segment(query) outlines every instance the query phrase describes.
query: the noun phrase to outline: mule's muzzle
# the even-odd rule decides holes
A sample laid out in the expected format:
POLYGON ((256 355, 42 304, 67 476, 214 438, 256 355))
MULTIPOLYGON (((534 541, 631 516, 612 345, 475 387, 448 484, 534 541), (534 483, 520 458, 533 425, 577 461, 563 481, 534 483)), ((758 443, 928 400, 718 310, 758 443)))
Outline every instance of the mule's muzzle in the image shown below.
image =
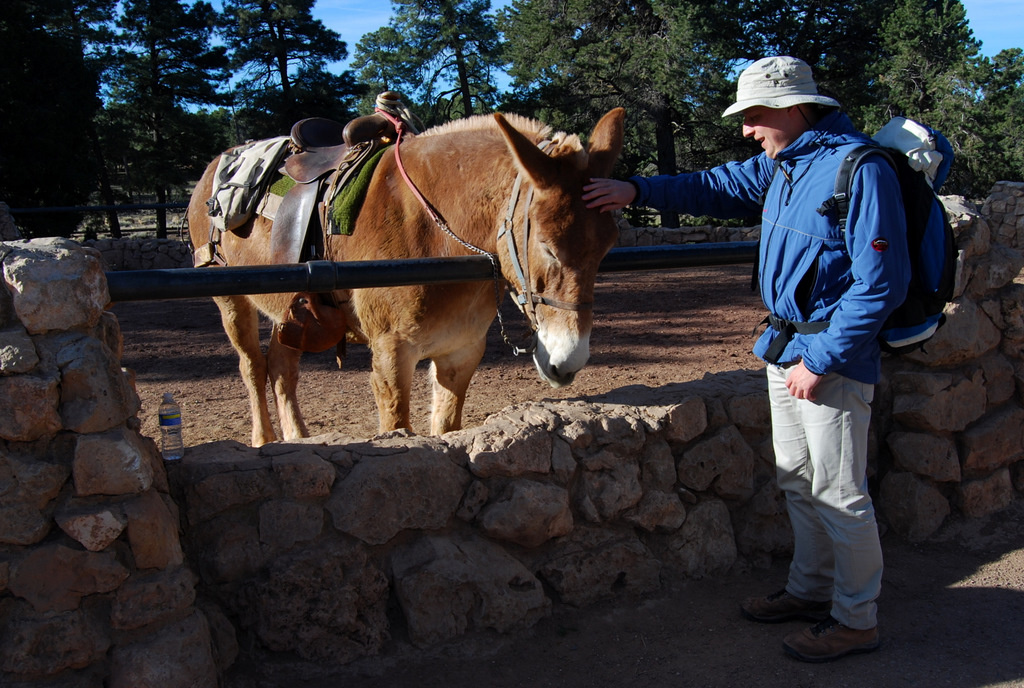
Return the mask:
POLYGON ((585 365, 589 357, 589 348, 587 339, 578 339, 572 337, 547 341, 545 337, 539 336, 537 349, 533 355, 534 364, 540 376, 554 388, 566 386, 573 382, 577 374, 585 365))
POLYGON ((552 388, 559 388, 571 384, 574 380, 578 371, 562 372, 555 366, 548 366, 546 370, 542 370, 538 363, 537 368, 543 378, 549 383, 552 388))

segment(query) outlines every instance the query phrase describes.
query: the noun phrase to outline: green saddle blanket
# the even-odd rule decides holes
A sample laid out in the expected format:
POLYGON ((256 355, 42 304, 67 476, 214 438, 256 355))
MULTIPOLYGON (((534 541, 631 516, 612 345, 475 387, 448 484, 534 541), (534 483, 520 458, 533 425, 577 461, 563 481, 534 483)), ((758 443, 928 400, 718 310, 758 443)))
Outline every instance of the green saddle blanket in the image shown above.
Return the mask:
MULTIPOLYGON (((325 232, 336 235, 352 235, 356 221, 367 193, 369 185, 376 167, 388 147, 384 147, 374 153, 361 164, 360 168, 338 187, 333 190, 333 196, 328 202, 330 209, 327 215, 328 225, 325 232)), ((269 194, 279 197, 278 202, 298 183, 286 174, 278 173, 268 189, 269 194)))
POLYGON ((362 166, 358 173, 336 192, 330 203, 330 211, 328 215, 328 233, 339 235, 351 235, 365 198, 376 167, 388 147, 384 147, 372 155, 362 166))

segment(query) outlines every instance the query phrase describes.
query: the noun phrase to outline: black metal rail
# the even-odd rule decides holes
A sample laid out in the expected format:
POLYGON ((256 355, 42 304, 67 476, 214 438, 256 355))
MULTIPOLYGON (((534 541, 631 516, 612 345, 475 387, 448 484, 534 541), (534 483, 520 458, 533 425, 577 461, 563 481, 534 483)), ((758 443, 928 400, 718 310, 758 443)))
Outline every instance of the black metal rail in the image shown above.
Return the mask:
POLYGON ((113 205, 73 206, 53 207, 39 207, 9 208, 8 211, 13 215, 53 214, 64 213, 82 213, 115 211, 120 212, 132 212, 142 210, 155 210, 159 209, 182 210, 187 209, 189 203, 183 202, 167 203, 127 204, 113 205))
MULTIPOLYGON (((111 300, 115 302, 253 294, 301 292, 325 292, 343 289, 486 281, 493 279, 492 262, 485 256, 346 262, 312 261, 304 264, 208 268, 187 268, 110 272, 106 273, 111 300)), ((756 252, 756 241, 612 249, 599 266, 599 272, 621 272, 753 263, 756 252)))

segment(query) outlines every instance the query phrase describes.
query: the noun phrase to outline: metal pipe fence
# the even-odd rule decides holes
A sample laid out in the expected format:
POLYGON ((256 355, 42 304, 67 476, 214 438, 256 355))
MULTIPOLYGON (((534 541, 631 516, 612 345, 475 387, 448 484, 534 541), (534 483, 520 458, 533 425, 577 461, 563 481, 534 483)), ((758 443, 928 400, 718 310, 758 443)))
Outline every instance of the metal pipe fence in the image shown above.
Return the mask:
MULTIPOLYGON (((253 294, 301 292, 325 292, 344 289, 404 286, 428 284, 488 281, 494 278, 492 263, 485 255, 464 257, 348 262, 315 261, 292 265, 247 266, 122 271, 106 273, 111 300, 115 302, 253 294)), ((753 264, 756 254, 757 242, 734 242, 612 249, 599 266, 599 272, 619 272, 742 264, 753 264)))
POLYGON ((144 204, 99 205, 89 206, 70 206, 11 208, 7 210, 13 215, 30 215, 64 213, 107 212, 111 211, 122 212, 131 212, 143 210, 155 210, 159 209, 182 210, 187 209, 189 203, 149 203, 144 204))

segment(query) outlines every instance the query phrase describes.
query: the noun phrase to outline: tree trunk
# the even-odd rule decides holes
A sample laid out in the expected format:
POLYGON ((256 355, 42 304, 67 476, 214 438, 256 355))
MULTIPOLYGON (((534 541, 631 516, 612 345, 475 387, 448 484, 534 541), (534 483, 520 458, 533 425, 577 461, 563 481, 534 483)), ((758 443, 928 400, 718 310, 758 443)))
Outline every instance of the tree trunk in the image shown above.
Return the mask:
POLYGON ((464 112, 462 117, 468 117, 474 114, 470 86, 466 66, 465 57, 463 53, 462 45, 456 47, 455 55, 459 84, 459 88, 462 96, 464 112))
MULTIPOLYGON (((167 217, 166 208, 161 207, 156 210, 156 237, 162 239, 167 239, 167 217)), ((165 188, 161 187, 157 189, 157 204, 163 204, 167 203, 167 192, 165 188)))
MULTIPOLYGON (((656 127, 656 145, 658 169, 659 174, 668 175, 678 174, 674 141, 674 134, 671 117, 671 110, 664 101, 653 113, 656 127)), ((679 214, 672 212, 662 212, 661 217, 661 226, 667 228, 679 228, 679 214)))
MULTIPOLYGON (((109 206, 115 205, 115 198, 105 162, 105 158, 94 123, 90 128, 90 136, 94 154, 96 158, 99 175, 99 191, 103 204, 109 206)), ((107 221, 110 232, 112 238, 121 238, 122 234, 117 211, 112 209, 106 212, 107 221)))

